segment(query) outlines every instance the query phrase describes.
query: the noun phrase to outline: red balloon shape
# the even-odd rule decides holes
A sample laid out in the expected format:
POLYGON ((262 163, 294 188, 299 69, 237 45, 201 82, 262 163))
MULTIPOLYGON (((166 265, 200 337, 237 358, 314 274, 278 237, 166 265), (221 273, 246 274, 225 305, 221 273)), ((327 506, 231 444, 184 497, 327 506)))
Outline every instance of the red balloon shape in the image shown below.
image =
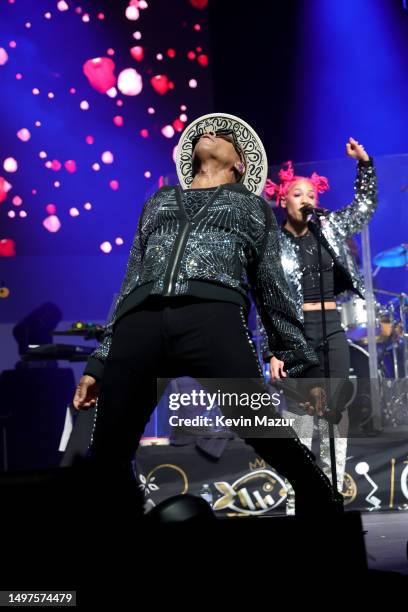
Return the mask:
POLYGON ((202 66, 204 67, 208 66, 209 60, 208 61, 208 56, 205 54, 200 54, 197 58, 198 63, 202 66))
POLYGON ((155 91, 161 95, 164 95, 171 87, 171 85, 169 81, 167 76, 163 75, 156 75, 150 80, 151 84, 155 90, 155 91))
POLYGON ((144 56, 144 52, 143 47, 139 46, 135 46, 130 49, 130 52, 132 56, 136 61, 140 61, 143 60, 144 56))
POLYGON ((6 200, 7 196, 6 184, 7 184, 6 180, 2 177, 0 177, 0 203, 6 200))
POLYGON ((116 78, 114 74, 115 64, 110 58, 104 57, 92 59, 85 62, 83 66, 83 71, 91 86, 100 93, 105 93, 116 84, 116 78))
POLYGON ((71 173, 72 173, 76 172, 76 168, 77 169, 75 160, 67 160, 64 165, 66 170, 71 173))
POLYGON ((8 239, 4 239, 0 240, 0 257, 11 257, 16 255, 15 244, 14 240, 8 239))
POLYGON ((208 0, 190 0, 191 5, 195 8, 199 9, 203 9, 207 7, 208 3, 208 0))

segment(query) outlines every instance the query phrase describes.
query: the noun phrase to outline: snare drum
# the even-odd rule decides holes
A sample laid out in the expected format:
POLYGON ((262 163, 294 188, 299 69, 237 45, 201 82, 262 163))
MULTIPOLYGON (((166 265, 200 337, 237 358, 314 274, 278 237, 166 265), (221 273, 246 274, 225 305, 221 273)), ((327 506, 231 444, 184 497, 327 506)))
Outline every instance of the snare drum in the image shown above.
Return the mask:
MULTIPOLYGON (((355 342, 360 342, 367 338, 367 317, 366 302, 364 299, 357 297, 353 297, 347 301, 343 302, 340 307, 341 322, 347 336, 355 342)), ((377 337, 381 336, 380 313, 380 306, 377 302, 375 306, 376 324, 376 328, 375 332, 377 337)))

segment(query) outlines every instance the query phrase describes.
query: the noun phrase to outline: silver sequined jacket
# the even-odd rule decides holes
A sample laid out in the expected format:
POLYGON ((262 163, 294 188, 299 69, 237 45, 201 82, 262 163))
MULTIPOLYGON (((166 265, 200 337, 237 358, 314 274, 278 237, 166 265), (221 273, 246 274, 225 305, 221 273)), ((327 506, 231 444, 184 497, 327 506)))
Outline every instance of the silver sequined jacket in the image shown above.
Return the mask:
POLYGON ((148 295, 175 296, 189 295, 193 283, 208 283, 239 292, 245 297, 250 288, 267 333, 270 347, 284 361, 289 374, 296 375, 318 362, 314 351, 308 347, 303 334, 303 325, 297 315, 296 305, 285 279, 281 263, 279 231, 275 217, 265 200, 251 193, 242 184, 227 184, 217 188, 207 205, 189 220, 183 205, 183 193, 180 187, 162 187, 145 203, 131 250, 126 272, 119 296, 101 344, 89 358, 85 373, 100 379, 103 373, 103 366, 111 345, 114 326, 120 316, 126 312, 135 289, 148 295))
MULTIPOLYGON (((364 225, 369 222, 377 206, 377 178, 372 159, 366 162, 358 162, 355 184, 355 196, 353 201, 350 205, 329 214, 322 221, 322 242, 333 258, 334 266, 334 295, 347 291, 351 291, 364 298, 364 283, 354 258, 347 243, 346 239, 361 231, 364 225)), ((285 276, 296 304, 298 316, 303 321, 303 296, 301 263, 299 257, 299 248, 288 232, 280 230, 281 258, 285 276)), ((264 360, 268 361, 275 352, 271 351, 266 332, 261 330, 261 346, 264 360)), ((315 235, 318 231, 317 225, 309 221, 309 228, 315 235)))

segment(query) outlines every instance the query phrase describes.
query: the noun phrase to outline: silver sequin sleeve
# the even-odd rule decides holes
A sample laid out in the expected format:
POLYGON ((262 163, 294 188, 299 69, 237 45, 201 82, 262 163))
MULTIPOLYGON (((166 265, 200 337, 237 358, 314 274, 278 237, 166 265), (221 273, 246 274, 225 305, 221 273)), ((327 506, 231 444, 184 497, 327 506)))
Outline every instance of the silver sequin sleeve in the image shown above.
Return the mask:
POLYGON ((372 159, 366 162, 358 161, 357 170, 357 174, 354 187, 355 191, 355 196, 352 203, 347 206, 332 213, 328 217, 329 223, 338 234, 338 239, 349 237, 361 231, 364 226, 369 222, 377 207, 378 202, 377 193, 377 178, 372 159))

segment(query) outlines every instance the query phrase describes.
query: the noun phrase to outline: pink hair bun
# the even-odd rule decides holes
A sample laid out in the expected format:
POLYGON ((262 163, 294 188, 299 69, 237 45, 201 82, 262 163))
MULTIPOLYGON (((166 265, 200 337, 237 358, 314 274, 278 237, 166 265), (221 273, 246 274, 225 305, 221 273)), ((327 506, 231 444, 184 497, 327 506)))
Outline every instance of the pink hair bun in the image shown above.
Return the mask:
POLYGON ((291 161, 287 161, 280 170, 278 174, 279 180, 279 184, 275 183, 269 179, 267 179, 264 192, 267 199, 276 199, 278 206, 282 197, 286 196, 291 186, 296 182, 302 180, 308 181, 313 187, 317 195, 329 190, 329 182, 327 178, 319 175, 315 172, 309 177, 295 175, 293 164, 291 161))

